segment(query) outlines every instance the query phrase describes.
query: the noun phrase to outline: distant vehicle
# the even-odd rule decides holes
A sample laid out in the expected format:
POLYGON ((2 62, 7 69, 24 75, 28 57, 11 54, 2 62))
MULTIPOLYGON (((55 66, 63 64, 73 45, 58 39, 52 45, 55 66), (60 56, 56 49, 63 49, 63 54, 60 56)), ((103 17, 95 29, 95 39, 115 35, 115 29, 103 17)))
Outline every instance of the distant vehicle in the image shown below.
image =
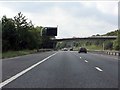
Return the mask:
POLYGON ((73 51, 73 48, 70 48, 70 51, 73 51))
POLYGON ((68 49, 66 48, 64 48, 63 51, 68 51, 68 49))
POLYGON ((87 53, 87 49, 82 47, 81 47, 78 52, 79 53, 87 53))

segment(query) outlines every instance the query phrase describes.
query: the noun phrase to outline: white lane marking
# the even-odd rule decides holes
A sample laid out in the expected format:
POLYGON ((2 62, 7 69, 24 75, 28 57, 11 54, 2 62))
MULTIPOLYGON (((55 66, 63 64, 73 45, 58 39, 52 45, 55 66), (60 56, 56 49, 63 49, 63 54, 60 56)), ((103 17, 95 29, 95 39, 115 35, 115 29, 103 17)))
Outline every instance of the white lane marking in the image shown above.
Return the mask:
POLYGON ((103 70, 98 67, 95 67, 98 71, 102 72, 103 70))
POLYGON ((81 56, 80 59, 82 58, 81 56))
POLYGON ((87 62, 89 61, 85 60, 86 63, 89 63, 87 62))
POLYGON ((0 88, 1 88, 11 82, 19 77, 29 71, 37 66, 50 58, 57 54, 59 52, 55 53, 49 56, 41 61, 40 61, 37 63, 24 70, 17 74, 6 80, 1 83, 0 84, 0 88))

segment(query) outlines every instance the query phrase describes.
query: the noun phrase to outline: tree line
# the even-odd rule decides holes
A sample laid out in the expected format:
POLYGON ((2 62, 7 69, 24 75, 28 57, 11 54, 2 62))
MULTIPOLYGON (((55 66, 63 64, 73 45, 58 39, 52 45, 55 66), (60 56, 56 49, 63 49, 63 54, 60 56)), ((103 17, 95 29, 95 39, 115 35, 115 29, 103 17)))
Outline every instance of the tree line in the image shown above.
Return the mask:
MULTIPOLYGON (((56 37, 45 36, 41 36, 41 29, 44 27, 40 26, 36 26, 36 28, 32 23, 32 21, 28 20, 20 11, 15 17, 11 18, 7 18, 7 16, 3 16, 2 19, 1 21, 0 19, 0 28, 2 28, 2 51, 4 52, 10 50, 16 50, 33 49, 50 48, 55 48, 60 49, 66 47, 71 47, 71 43, 63 42, 58 42, 56 46, 56 42, 52 41, 51 38, 55 38, 56 37)), ((93 36, 117 36, 119 37, 115 40, 109 41, 108 40, 104 42, 106 51, 107 50, 120 50, 120 30, 116 30, 112 32, 108 32, 108 33, 103 35, 99 35, 99 34, 93 36)), ((96 46, 102 46, 103 41, 99 40, 97 41, 83 41, 77 42, 79 41, 74 41, 74 43, 72 45, 76 47, 87 46, 95 45, 96 46)))
POLYGON ((3 16, 2 19, 2 51, 5 52, 3 51, 13 50, 17 50, 32 49, 48 48, 54 48, 55 41, 54 43, 50 38, 52 37, 48 36, 41 36, 41 29, 44 27, 40 26, 36 26, 36 27, 33 25, 31 19, 29 22, 28 19, 20 12, 13 18, 7 18, 7 16, 3 16))

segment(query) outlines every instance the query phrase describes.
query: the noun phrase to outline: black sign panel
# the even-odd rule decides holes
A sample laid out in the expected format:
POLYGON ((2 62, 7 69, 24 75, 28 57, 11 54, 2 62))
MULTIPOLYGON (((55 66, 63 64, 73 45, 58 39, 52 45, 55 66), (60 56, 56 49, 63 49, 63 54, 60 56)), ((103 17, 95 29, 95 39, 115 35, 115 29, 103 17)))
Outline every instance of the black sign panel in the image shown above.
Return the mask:
POLYGON ((43 33, 44 31, 44 35, 49 36, 57 36, 57 27, 45 27, 43 33))

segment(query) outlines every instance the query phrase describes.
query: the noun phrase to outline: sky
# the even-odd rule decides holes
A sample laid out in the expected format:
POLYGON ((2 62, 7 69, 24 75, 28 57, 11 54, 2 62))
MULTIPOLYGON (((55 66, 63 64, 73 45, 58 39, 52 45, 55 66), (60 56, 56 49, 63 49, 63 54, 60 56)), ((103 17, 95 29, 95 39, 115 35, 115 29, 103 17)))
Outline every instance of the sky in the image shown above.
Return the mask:
POLYGON ((22 12, 23 16, 24 14, 28 20, 32 20, 32 22, 35 26, 52 27, 57 27, 58 24, 58 36, 57 34, 56 38, 63 38, 82 37, 87 37, 98 34, 104 34, 111 31, 118 29, 118 1, 45 1, 47 2, 41 1, 22 1, 16 2, 18 1, 10 2, 5 1, 7 2, 2 1, 4 2, 0 2, 0 17, 1 19, 3 15, 5 15, 9 18, 12 18, 18 14, 16 13, 22 12))

